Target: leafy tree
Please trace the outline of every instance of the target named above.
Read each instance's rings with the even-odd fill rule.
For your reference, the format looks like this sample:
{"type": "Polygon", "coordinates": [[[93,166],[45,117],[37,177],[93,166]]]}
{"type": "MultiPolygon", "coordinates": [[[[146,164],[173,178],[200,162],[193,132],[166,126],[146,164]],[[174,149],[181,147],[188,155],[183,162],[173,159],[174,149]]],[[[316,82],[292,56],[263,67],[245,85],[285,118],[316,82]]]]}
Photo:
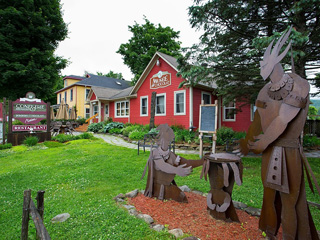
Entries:
{"type": "MultiPolygon", "coordinates": [[[[246,102],[255,100],[259,91],[265,83],[259,73],[259,63],[267,46],[275,36],[279,37],[283,31],[293,26],[291,35],[296,73],[305,78],[306,74],[306,68],[318,68],[320,56],[320,0],[287,1],[245,0],[238,1],[234,0],[225,1],[219,0],[194,0],[194,5],[189,8],[189,20],[193,28],[205,30],[199,42],[188,49],[184,49],[185,57],[178,59],[180,66],[180,75],[189,81],[184,83],[194,84],[201,81],[210,83],[214,82],[218,85],[217,91],[219,95],[223,95],[225,103],[238,99],[246,102]]],[[[281,62],[289,63],[285,66],[290,67],[290,58],[288,57],[281,62]]],[[[309,80],[313,80],[308,76],[309,80]]]]}
{"type": "Polygon", "coordinates": [[[177,41],[179,37],[179,31],[175,31],[169,27],[163,27],[159,24],[156,26],[144,17],[145,23],[141,25],[135,22],[134,26],[129,26],[129,30],[133,35],[128,43],[121,44],[117,52],[123,56],[124,63],[130,68],[131,72],[135,75],[132,81],[134,85],[139,78],[149,62],[152,58],[154,54],[158,51],[175,57],[180,56],[180,46],[181,42],[177,41]]]}
{"type": "Polygon", "coordinates": [[[318,110],[315,106],[311,106],[310,104],[308,111],[308,118],[312,120],[318,119],[319,118],[315,116],[318,114],[318,110]]]}
{"type": "Polygon", "coordinates": [[[13,100],[25,96],[26,92],[31,91],[35,93],[37,97],[46,100],[53,92],[54,87],[57,85],[60,78],[59,74],[61,69],[65,68],[67,61],[54,54],[59,42],[65,39],[67,35],[67,26],[62,17],[60,0],[9,0],[11,1],[0,0],[0,97],[6,97],[13,100]]]}
{"type": "Polygon", "coordinates": [[[104,76],[112,78],[124,80],[122,73],[116,73],[110,70],[109,73],[105,74],[104,74],[101,72],[97,72],[97,75],[100,76],[104,76]]]}

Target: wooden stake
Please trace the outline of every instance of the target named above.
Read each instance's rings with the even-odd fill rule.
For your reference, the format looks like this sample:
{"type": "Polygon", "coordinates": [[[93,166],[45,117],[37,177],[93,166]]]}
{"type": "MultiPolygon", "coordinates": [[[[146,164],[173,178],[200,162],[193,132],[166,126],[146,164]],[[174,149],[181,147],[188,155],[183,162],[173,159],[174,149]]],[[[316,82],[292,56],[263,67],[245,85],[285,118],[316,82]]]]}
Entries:
{"type": "Polygon", "coordinates": [[[21,240],[27,240],[28,238],[28,231],[29,213],[29,209],[31,197],[31,190],[29,189],[24,191],[23,211],[22,216],[22,223],[21,236],[21,240]]]}

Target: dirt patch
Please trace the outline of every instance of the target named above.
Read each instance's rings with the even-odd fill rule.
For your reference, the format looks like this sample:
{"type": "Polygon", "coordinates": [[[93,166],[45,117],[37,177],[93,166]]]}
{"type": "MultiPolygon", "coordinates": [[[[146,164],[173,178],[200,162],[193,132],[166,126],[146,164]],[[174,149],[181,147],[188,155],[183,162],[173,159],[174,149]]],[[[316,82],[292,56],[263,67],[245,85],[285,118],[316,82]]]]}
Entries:
{"type": "MultiPolygon", "coordinates": [[[[179,228],[184,232],[201,239],[219,239],[223,240],[228,239],[265,239],[261,231],[259,230],[258,225],[259,218],[252,216],[241,210],[236,210],[241,223],[220,221],[213,218],[207,213],[206,197],[193,193],[186,193],[188,199],[188,203],[179,203],[175,201],[163,201],[152,198],[146,197],[142,194],[140,194],[136,197],[128,200],[131,205],[134,205],[138,212],[150,215],[154,219],[155,223],[165,225],[170,229],[179,228]]],[[[282,239],[282,235],[280,231],[276,239],[282,239]]]]}

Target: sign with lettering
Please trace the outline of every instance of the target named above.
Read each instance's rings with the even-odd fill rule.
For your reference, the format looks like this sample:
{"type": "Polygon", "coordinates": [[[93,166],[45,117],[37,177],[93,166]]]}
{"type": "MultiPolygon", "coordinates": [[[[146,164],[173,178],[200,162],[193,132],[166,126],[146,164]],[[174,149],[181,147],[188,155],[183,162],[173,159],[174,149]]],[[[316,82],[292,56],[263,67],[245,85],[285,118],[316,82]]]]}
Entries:
{"type": "Polygon", "coordinates": [[[46,131],[47,129],[47,125],[13,125],[12,127],[12,131],[27,131],[31,132],[36,131],[46,131]]]}
{"type": "Polygon", "coordinates": [[[150,89],[152,89],[163,88],[171,85],[171,73],[167,72],[165,72],[159,71],[157,74],[153,75],[151,79],[150,80],[150,89]]]}
{"type": "Polygon", "coordinates": [[[28,92],[25,98],[21,98],[13,102],[13,118],[19,120],[25,124],[36,124],[41,121],[41,120],[46,119],[47,105],[47,104],[40,99],[36,99],[34,93],[28,92]]]}
{"type": "Polygon", "coordinates": [[[199,132],[211,133],[215,133],[217,128],[217,110],[216,112],[217,105],[211,104],[207,104],[209,105],[200,105],[200,113],[199,128],[199,132]]]}

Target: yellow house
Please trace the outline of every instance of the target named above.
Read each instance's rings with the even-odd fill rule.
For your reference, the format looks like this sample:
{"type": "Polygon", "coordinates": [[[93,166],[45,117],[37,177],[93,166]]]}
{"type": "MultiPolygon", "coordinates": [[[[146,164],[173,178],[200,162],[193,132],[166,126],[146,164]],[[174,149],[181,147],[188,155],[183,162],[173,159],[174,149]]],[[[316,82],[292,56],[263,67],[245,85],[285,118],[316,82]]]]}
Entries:
{"type": "Polygon", "coordinates": [[[61,90],[56,91],[57,97],[57,104],[61,103],[62,99],[64,99],[65,103],[68,104],[69,108],[70,109],[75,106],[77,111],[77,118],[90,118],[90,105],[86,101],[88,95],[92,86],[102,87],[115,89],[120,90],[130,87],[130,82],[123,80],[90,74],[88,74],[84,77],[71,75],[64,77],[64,88],[60,89],[61,90]]]}

